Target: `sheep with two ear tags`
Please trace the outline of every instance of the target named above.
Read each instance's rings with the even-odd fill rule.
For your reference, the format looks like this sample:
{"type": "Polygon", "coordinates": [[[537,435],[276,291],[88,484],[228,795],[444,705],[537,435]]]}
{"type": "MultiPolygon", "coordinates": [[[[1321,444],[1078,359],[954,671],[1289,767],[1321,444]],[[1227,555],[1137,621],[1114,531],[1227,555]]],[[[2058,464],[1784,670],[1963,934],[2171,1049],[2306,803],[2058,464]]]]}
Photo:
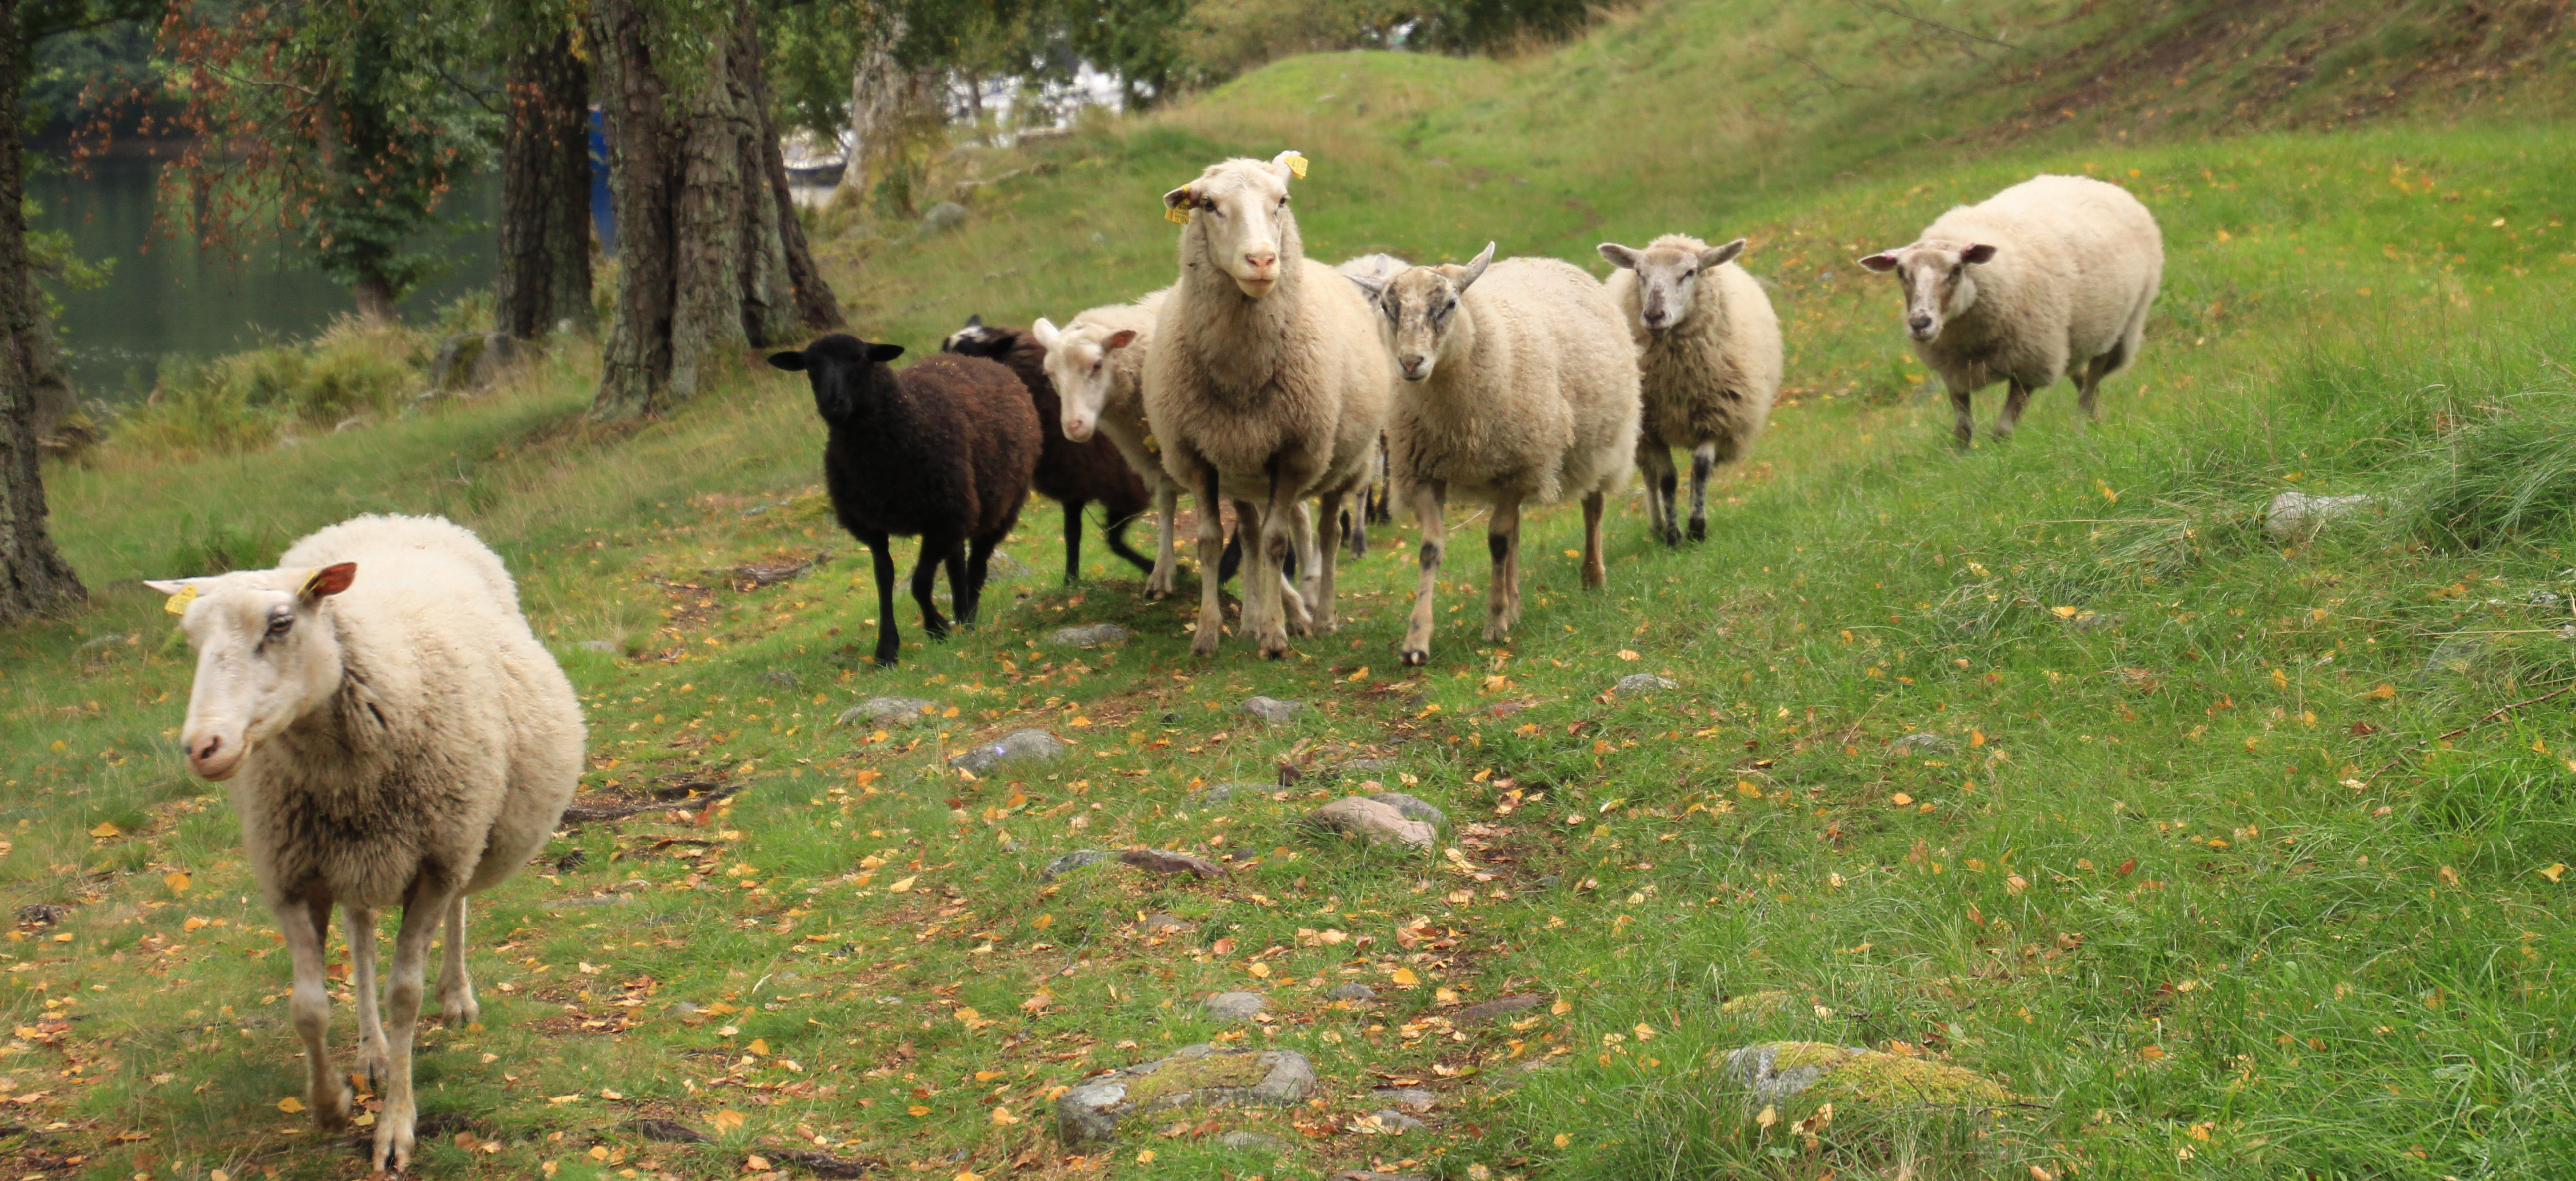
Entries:
{"type": "Polygon", "coordinates": [[[1783,346],[1777,318],[1760,284],[1734,262],[1746,245],[1741,238],[1713,247],[1689,235],[1667,233],[1641,250],[1611,242],[1598,245],[1599,254],[1618,268],[1604,284],[1610,297],[1624,309],[1638,352],[1643,393],[1635,463],[1645,475],[1652,528],[1668,546],[1682,539],[1672,447],[1692,453],[1690,539],[1706,538],[1706,484],[1717,465],[1741,459],[1765,424],[1783,375],[1783,346]]]}
{"type": "Polygon", "coordinates": [[[2085,419],[2097,421],[2100,384],[2136,360],[2146,317],[2160,286],[2163,255],[2160,228],[2144,205],[2118,185],[2082,177],[2043,175],[2003,190],[1979,205],[1954,207],[1925,229],[1914,243],[1859,259],[1862,267],[1894,275],[1905,293],[1907,330],[1915,352],[1942,380],[1953,405],[1955,445],[1965,450],[1973,439],[1972,393],[2000,381],[2009,385],[1992,437],[2009,439],[2032,393],[2072,375],[2085,419]]]}
{"type": "Polygon", "coordinates": [[[465,966],[465,897],[505,880],[544,845],[576,790],[586,735],[577,695],[521,614],[514,584],[499,558],[463,528],[436,517],[365,516],[313,533],[287,550],[280,568],[146,583],[166,595],[199,659],[180,740],[193,773],[228,784],[259,891],[278,919],[294,977],[289,1011],[304,1048],[308,1106],[324,1129],[346,1125],[353,1096],[327,1055],[326,940],[334,907],[346,912],[361,1065],[385,1099],[372,1138],[375,1167],[401,1171],[412,1158],[417,1116],[411,1061],[429,941],[444,923],[444,961],[437,985],[442,1020],[454,1031],[480,1018],[465,966]],[[376,911],[402,907],[381,1014],[376,983],[376,911]]]}
{"type": "Polygon", "coordinates": [[[778,369],[806,373],[828,435],[824,455],[825,481],[840,523],[872,552],[880,633],[873,657],[881,666],[897,663],[900,646],[892,592],[897,569],[889,546],[891,536],[920,536],[923,544],[910,583],[928,635],[944,638],[949,626],[933,599],[939,566],[947,569],[957,624],[975,623],[992,552],[1010,533],[1028,494],[1041,446],[1040,428],[1027,391],[1008,367],[980,358],[938,353],[900,372],[887,366],[904,353],[903,347],[834,334],[768,359],[778,369]]]}

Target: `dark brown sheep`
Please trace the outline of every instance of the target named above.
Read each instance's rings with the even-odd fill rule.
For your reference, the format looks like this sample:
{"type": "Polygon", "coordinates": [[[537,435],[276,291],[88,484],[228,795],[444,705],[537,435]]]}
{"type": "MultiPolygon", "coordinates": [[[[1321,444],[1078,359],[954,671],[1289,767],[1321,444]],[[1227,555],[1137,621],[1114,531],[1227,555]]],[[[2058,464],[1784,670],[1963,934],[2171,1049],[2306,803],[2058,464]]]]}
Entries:
{"type": "Polygon", "coordinates": [[[881,630],[874,659],[887,666],[898,661],[899,637],[894,615],[892,535],[918,535],[924,540],[911,585],[929,635],[944,638],[948,625],[934,604],[933,587],[939,563],[946,563],[958,624],[974,623],[991,553],[1016,524],[1042,446],[1039,424],[1024,388],[1009,370],[989,360],[945,355],[930,357],[901,372],[885,367],[905,349],[834,333],[812,342],[805,350],[776,353],[768,359],[776,368],[807,373],[829,435],[824,456],[827,487],[842,526],[872,551],[881,630]]]}
{"type": "Polygon", "coordinates": [[[1026,328],[984,324],[977,315],[943,342],[943,352],[995,360],[1015,373],[1025,388],[1040,427],[1043,443],[1033,479],[1034,490],[1064,505],[1065,583],[1078,582],[1084,507],[1095,501],[1105,509],[1104,541],[1115,554],[1150,573],[1154,561],[1134,550],[1123,537],[1128,524],[1151,507],[1148,489],[1108,438],[1096,434],[1086,442],[1075,443],[1063,434],[1061,400],[1044,368],[1046,350],[1026,328]]]}

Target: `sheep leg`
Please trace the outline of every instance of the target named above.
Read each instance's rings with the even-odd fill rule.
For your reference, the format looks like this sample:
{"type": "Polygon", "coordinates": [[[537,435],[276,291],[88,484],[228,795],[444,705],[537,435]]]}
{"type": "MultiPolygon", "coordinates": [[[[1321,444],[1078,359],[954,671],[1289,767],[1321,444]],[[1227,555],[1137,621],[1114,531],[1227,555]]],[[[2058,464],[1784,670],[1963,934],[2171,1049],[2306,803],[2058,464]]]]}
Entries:
{"type": "Polygon", "coordinates": [[[376,1129],[373,1161],[376,1169],[407,1169],[412,1153],[417,1112],[412,1077],[412,1052],[424,990],[425,962],[430,938],[451,909],[451,898],[432,895],[426,884],[417,887],[406,903],[395,940],[386,1005],[389,1028],[389,1080],[376,1129]]]}
{"type": "Polygon", "coordinates": [[[1971,447],[1973,436],[1973,419],[1971,405],[1971,391],[1958,388],[1950,388],[1949,395],[1954,413],[1954,438],[1956,449],[1964,451],[1971,447]]]}
{"type": "MultiPolygon", "coordinates": [[[[1292,554],[1302,559],[1298,543],[1310,527],[1299,492],[1303,482],[1274,461],[1268,501],[1256,508],[1258,552],[1268,570],[1284,572],[1292,554]]],[[[1285,591],[1292,585],[1285,577],[1266,590],[1267,601],[1257,629],[1252,630],[1260,655],[1277,660],[1290,654],[1285,591]]]]}
{"type": "Polygon", "coordinates": [[[1405,637],[1399,651],[1400,664],[1419,667],[1427,663],[1434,626],[1434,611],[1438,574],[1445,548],[1445,526],[1443,515],[1446,485],[1437,481],[1427,481],[1415,488],[1415,512],[1422,531],[1416,596],[1408,619],[1405,637]]]}
{"type": "Polygon", "coordinates": [[[1310,635],[1328,635],[1338,630],[1335,608],[1336,582],[1336,564],[1341,546],[1340,530],[1347,512],[1354,528],[1358,530],[1359,507],[1341,491],[1323,493],[1320,503],[1320,535],[1317,540],[1316,595],[1307,605],[1313,616],[1310,635]]]}
{"type": "Polygon", "coordinates": [[[952,547],[925,535],[916,565],[911,577],[911,592],[923,615],[925,632],[932,638],[945,638],[948,633],[948,620],[941,615],[935,603],[935,581],[941,556],[952,547]]]}
{"type": "Polygon", "coordinates": [[[274,908],[290,958],[292,977],[290,1015],[303,1045],[308,1071],[307,1102],[319,1127],[336,1131],[346,1125],[352,1100],[352,1090],[332,1072],[326,1041],[330,1007],[325,969],[325,945],[333,903],[329,897],[317,895],[278,904],[274,908]]]}
{"type": "MultiPolygon", "coordinates": [[[[1318,634],[1318,620],[1313,611],[1322,583],[1322,562],[1319,556],[1318,531],[1305,503],[1301,500],[1295,503],[1291,554],[1297,565],[1297,577],[1283,581],[1281,600],[1283,618],[1290,634],[1309,637],[1318,634]]],[[[1339,543],[1327,541],[1326,548],[1339,543]]]]}
{"type": "Polygon", "coordinates": [[[1063,503],[1065,518],[1064,530],[1065,546],[1065,567],[1064,584],[1071,585],[1080,580],[1080,556],[1083,525],[1083,511],[1087,502],[1080,500],[1068,500],[1063,503]]]}
{"type": "Polygon", "coordinates": [[[1507,639],[1510,627],[1518,617],[1517,568],[1516,554],[1519,530],[1519,500],[1506,496],[1497,500],[1489,517],[1488,545],[1491,564],[1487,600],[1487,623],[1484,637],[1488,643],[1500,643],[1507,639]]]}
{"type": "Polygon", "coordinates": [[[2079,407],[2083,413],[2083,418],[2078,420],[2079,431],[2088,422],[2099,423],[2098,396],[2100,385],[2116,364],[2116,354],[2106,354],[2089,362],[2077,378],[2079,407]]]}
{"type": "Polygon", "coordinates": [[[1582,501],[1585,521],[1585,533],[1582,553],[1581,582],[1587,588],[1597,589],[1606,586],[1606,572],[1601,529],[1606,503],[1606,494],[1598,489],[1585,495],[1582,501]]]}
{"type": "Polygon", "coordinates": [[[958,542],[951,545],[942,558],[951,589],[953,615],[956,626],[962,629],[975,624],[979,603],[977,588],[966,575],[966,555],[964,542],[958,542]]]}
{"type": "Polygon", "coordinates": [[[1692,541],[1704,541],[1706,537],[1706,497],[1709,480],[1716,463],[1716,444],[1705,443],[1693,450],[1691,477],[1692,507],[1689,520],[1688,535],[1692,541]]]}
{"type": "Polygon", "coordinates": [[[380,1017],[376,977],[376,912],[370,908],[343,906],[344,929],[352,961],[351,986],[358,1012],[359,1068],[370,1089],[380,1092],[386,1084],[387,1058],[386,1041],[380,1017]]]}
{"type": "Polygon", "coordinates": [[[2032,388],[2017,381],[2010,381],[2006,400],[1995,425],[1993,437],[1998,441],[2009,440],[2017,428],[2018,422],[2032,394],[2032,388]]]}
{"type": "Polygon", "coordinates": [[[1220,571],[1225,540],[1217,475],[1212,469],[1202,470],[1194,493],[1198,506],[1198,562],[1201,586],[1201,603],[1192,640],[1192,652],[1203,657],[1217,652],[1223,628],[1220,571]]]}
{"type": "Polygon", "coordinates": [[[859,536],[870,549],[879,610],[880,635],[874,653],[874,662],[883,667],[897,664],[899,654],[899,637],[894,608],[894,585],[897,575],[897,567],[891,552],[888,535],[880,532],[859,536]]]}
{"type": "Polygon", "coordinates": [[[442,1021],[451,1032],[463,1030],[479,1021],[479,1009],[466,967],[466,896],[460,893],[453,900],[445,917],[444,945],[439,987],[442,1021]]]}
{"type": "Polygon", "coordinates": [[[975,614],[980,617],[981,596],[988,580],[990,556],[1004,537],[974,538],[968,543],[965,561],[966,582],[975,614]]]}
{"type": "Polygon", "coordinates": [[[1178,489],[1167,484],[1156,488],[1153,494],[1154,510],[1158,518],[1158,532],[1156,557],[1146,583],[1145,596],[1148,600],[1160,600],[1174,594],[1176,579],[1176,518],[1178,489]]]}
{"type": "Polygon", "coordinates": [[[1678,545],[1680,538],[1677,516],[1677,473],[1668,450],[1659,445],[1641,443],[1638,453],[1639,465],[1646,477],[1650,524],[1655,537],[1668,545],[1678,545]]]}

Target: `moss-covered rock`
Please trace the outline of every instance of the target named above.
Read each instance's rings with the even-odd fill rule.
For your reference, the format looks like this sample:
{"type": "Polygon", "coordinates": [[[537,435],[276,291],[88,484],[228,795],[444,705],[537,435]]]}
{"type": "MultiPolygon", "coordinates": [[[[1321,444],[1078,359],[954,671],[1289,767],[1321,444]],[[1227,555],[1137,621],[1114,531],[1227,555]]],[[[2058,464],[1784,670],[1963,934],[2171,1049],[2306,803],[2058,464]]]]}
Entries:
{"type": "Polygon", "coordinates": [[[2025,1100],[2005,1085],[1968,1069],[1947,1063],[1860,1048],[1809,1042],[1774,1042],[1745,1047],[1726,1054],[1727,1071],[1761,1103],[1776,1103],[1795,1095],[1843,1106],[1901,1106],[2000,1107],[2025,1100]]]}
{"type": "Polygon", "coordinates": [[[1217,1050],[1205,1044],[1187,1047],[1164,1059],[1131,1066],[1089,1079],[1060,1096],[1056,1105],[1058,1134],[1067,1145],[1110,1140],[1123,1117],[1185,1107],[1288,1106],[1305,1100],[1315,1089],[1316,1075],[1304,1055],[1289,1050],[1217,1050]]]}
{"type": "Polygon", "coordinates": [[[1720,1005],[1722,1013],[1741,1015],[1760,1015],[1791,1011],[1796,1003],[1792,994],[1783,990],[1767,990],[1730,997],[1720,1005]]]}

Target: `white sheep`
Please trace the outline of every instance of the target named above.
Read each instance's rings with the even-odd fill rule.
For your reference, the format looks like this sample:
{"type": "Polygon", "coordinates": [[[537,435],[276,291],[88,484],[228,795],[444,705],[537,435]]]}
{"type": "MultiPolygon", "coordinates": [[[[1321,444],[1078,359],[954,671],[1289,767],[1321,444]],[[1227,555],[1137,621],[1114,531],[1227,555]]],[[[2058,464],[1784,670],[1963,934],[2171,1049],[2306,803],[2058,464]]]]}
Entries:
{"type": "Polygon", "coordinates": [[[579,699],[521,614],[514,585],[499,559],[469,532],[443,519],[366,515],[313,533],[286,551],[279,568],[148,583],[168,595],[199,658],[181,741],[194,773],[229,785],[257,885],[278,919],[293,971],[291,1015],[304,1046],[310,1107],[319,1126],[336,1130],[348,1121],[352,1094],[334,1073],[324,1043],[330,1016],[324,950],[333,906],[345,910],[363,1066],[385,1097],[374,1135],[374,1166],[402,1170],[412,1155],[416,1115],[411,1058],[428,944],[443,920],[446,929],[438,995],[447,1027],[460,1030],[480,1017],[464,962],[465,896],[507,879],[548,840],[581,775],[585,735],[579,699]],[[403,907],[381,1021],[375,983],[375,912],[403,907]]]}
{"type": "Polygon", "coordinates": [[[1599,253],[1618,268],[1605,283],[1611,298],[1623,308],[1639,352],[1643,394],[1636,462],[1646,476],[1651,525],[1666,545],[1678,544],[1683,535],[1676,503],[1677,479],[1670,448],[1687,448],[1693,457],[1689,538],[1706,538],[1706,487],[1716,465],[1741,459],[1764,426],[1783,377],[1783,347],[1776,315],[1760,284],[1733,261],[1746,246],[1741,238],[1713,247],[1689,235],[1667,233],[1640,250],[1614,243],[1601,243],[1599,253]]]}
{"type": "MultiPolygon", "coordinates": [[[[1364,557],[1367,549],[1366,525],[1391,523],[1392,517],[1391,477],[1386,438],[1382,431],[1368,479],[1360,495],[1361,503],[1345,511],[1344,529],[1353,557],[1364,557]]],[[[1405,260],[1382,252],[1357,256],[1334,265],[1335,270],[1354,279],[1372,280],[1381,283],[1412,265],[1405,260]]]]}
{"type": "Polygon", "coordinates": [[[1413,511],[1423,530],[1418,588],[1398,658],[1406,665],[1426,664],[1434,625],[1434,592],[1445,548],[1444,505],[1452,494],[1489,503],[1488,545],[1493,567],[1486,605],[1486,641],[1499,643],[1519,616],[1520,513],[1523,506],[1580,497],[1586,522],[1580,577],[1587,588],[1606,584],[1599,530],[1606,497],[1623,487],[1635,453],[1640,401],[1638,368],[1622,312],[1589,274],[1558,260],[1517,258],[1493,264],[1491,242],[1467,266],[1409,267],[1382,283],[1354,276],[1382,313],[1379,330],[1401,376],[1387,428],[1396,500],[1413,511]]]}
{"type": "MultiPolygon", "coordinates": [[[[1193,182],[1164,194],[1167,211],[1187,223],[1180,235],[1180,277],[1160,309],[1145,366],[1145,407],[1167,471],[1207,507],[1199,521],[1201,569],[1215,569],[1223,535],[1214,507],[1220,495],[1235,498],[1240,531],[1255,535],[1245,554],[1264,571],[1280,569],[1299,534],[1304,498],[1322,496],[1321,545],[1297,544],[1313,631],[1333,631],[1335,565],[1342,500],[1366,480],[1393,378],[1361,293],[1330,268],[1305,257],[1287,185],[1305,166],[1296,152],[1284,152],[1270,161],[1235,158],[1210,166],[1193,182]]],[[[1274,579],[1246,575],[1242,627],[1265,656],[1286,656],[1290,619],[1274,579]]],[[[1193,651],[1209,655],[1219,644],[1222,620],[1217,581],[1205,577],[1193,651]]]]}
{"type": "Polygon", "coordinates": [[[2008,382],[2007,398],[1993,429],[1996,440],[2010,438],[2032,392],[2073,375],[2085,417],[2098,421],[2099,383],[2135,361],[2148,312],[2159,290],[2163,257],[2160,229],[2146,207],[2118,185],[2080,177],[2043,175],[2004,190],[1978,205],[1954,207],[1929,226],[1914,243],[1859,259],[1871,271],[1894,272],[1906,294],[1906,324],[1917,355],[1942,379],[1952,402],[1957,446],[1967,448],[1973,437],[1971,394],[1998,381],[2008,382]]]}

